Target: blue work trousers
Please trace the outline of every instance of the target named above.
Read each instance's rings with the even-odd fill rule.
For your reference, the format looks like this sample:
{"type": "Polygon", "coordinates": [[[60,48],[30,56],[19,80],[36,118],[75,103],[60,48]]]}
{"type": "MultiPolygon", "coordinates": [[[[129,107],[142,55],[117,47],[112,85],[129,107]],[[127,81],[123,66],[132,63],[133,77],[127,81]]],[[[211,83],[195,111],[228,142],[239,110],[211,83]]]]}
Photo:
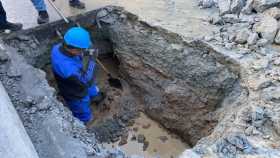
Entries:
{"type": "MultiPolygon", "coordinates": [[[[45,0],[31,0],[33,4],[37,11],[46,11],[46,5],[44,1],[45,0]]],[[[77,3],[80,1],[78,0],[69,0],[69,2],[73,3],[77,3]]]]}
{"type": "Polygon", "coordinates": [[[46,5],[44,1],[45,0],[31,0],[33,4],[37,11],[46,11],[46,5]]]}
{"type": "Polygon", "coordinates": [[[7,20],[6,13],[4,9],[1,0],[0,2],[0,25],[6,24],[7,22],[7,20]]]}
{"type": "Polygon", "coordinates": [[[83,98],[79,100],[69,100],[65,99],[66,102],[69,108],[72,112],[73,116],[77,117],[80,120],[85,123],[86,123],[92,119],[93,119],[93,115],[90,108],[91,99],[92,99],[99,94],[99,90],[97,86],[95,85],[94,85],[88,89],[88,95],[83,98]]]}

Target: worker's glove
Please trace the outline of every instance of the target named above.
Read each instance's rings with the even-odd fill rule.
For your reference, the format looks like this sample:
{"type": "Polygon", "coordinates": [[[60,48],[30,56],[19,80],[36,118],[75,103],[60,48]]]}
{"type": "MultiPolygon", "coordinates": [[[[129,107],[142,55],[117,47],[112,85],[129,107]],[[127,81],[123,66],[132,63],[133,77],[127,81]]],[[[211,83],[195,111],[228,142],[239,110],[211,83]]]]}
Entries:
{"type": "Polygon", "coordinates": [[[99,53],[98,49],[89,49],[87,54],[88,54],[91,60],[93,60],[98,57],[98,51],[99,53]]]}

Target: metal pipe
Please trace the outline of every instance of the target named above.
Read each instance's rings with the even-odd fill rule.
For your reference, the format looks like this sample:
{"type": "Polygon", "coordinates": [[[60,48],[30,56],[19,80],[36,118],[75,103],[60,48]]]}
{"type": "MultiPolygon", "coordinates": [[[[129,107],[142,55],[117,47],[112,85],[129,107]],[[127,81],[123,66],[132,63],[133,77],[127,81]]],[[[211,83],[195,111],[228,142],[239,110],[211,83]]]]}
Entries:
{"type": "Polygon", "coordinates": [[[56,6],[52,0],[48,0],[48,1],[50,4],[60,16],[61,18],[62,16],[62,19],[67,23],[71,23],[69,21],[64,15],[56,6]]]}

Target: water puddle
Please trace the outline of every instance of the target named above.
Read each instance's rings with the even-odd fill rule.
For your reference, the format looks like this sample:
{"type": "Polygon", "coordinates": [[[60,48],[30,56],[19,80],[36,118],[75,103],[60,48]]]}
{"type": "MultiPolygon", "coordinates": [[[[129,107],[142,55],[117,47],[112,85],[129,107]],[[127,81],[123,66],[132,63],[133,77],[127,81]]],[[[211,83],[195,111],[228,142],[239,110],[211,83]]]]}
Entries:
{"type": "Polygon", "coordinates": [[[122,138],[118,142],[109,144],[103,144],[106,148],[110,149],[115,148],[119,148],[129,155],[140,155],[146,158],[154,157],[159,156],[162,158],[168,158],[177,157],[187,148],[189,148],[189,146],[183,142],[176,136],[171,134],[163,128],[156,122],[147,117],[145,114],[141,113],[140,117],[136,119],[134,124],[129,130],[127,138],[127,144],[121,145],[126,142],[126,138],[122,138]]]}

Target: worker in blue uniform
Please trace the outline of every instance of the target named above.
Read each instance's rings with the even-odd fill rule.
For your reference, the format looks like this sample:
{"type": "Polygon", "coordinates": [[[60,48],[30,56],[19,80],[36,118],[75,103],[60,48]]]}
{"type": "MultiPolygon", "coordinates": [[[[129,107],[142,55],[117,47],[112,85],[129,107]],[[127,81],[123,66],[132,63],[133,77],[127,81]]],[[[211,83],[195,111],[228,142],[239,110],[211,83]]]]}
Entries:
{"type": "Polygon", "coordinates": [[[91,46],[91,41],[89,33],[84,29],[80,27],[73,27],[67,31],[64,37],[64,42],[56,45],[52,49],[51,55],[51,59],[52,69],[58,86],[59,92],[66,102],[68,107],[72,111],[73,115],[85,123],[90,122],[93,118],[90,108],[91,99],[96,98],[104,99],[97,86],[94,81],[94,72],[96,65],[92,54],[89,55],[89,59],[86,67],[84,66],[83,61],[83,52],[91,46]]]}

